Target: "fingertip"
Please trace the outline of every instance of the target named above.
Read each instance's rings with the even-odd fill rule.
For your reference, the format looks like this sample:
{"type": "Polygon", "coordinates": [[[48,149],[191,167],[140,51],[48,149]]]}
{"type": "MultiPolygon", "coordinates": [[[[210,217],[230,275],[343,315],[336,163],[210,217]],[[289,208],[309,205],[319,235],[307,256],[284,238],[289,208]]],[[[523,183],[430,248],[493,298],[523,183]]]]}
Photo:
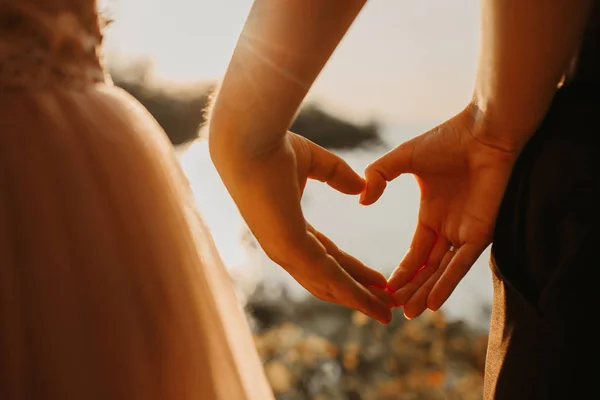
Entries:
{"type": "MultiPolygon", "coordinates": [[[[359,200],[359,204],[363,206],[368,206],[372,204],[376,201],[369,192],[369,189],[365,189],[366,190],[362,192],[359,200]]],[[[367,187],[368,188],[368,184],[367,187]]]]}
{"type": "Polygon", "coordinates": [[[405,302],[403,298],[403,293],[402,293],[398,291],[392,295],[393,303],[396,308],[400,308],[403,307],[405,302]]]}
{"type": "Polygon", "coordinates": [[[365,190],[363,190],[360,194],[359,200],[359,204],[362,205],[367,205],[364,203],[365,195],[365,190]]]}
{"type": "Polygon", "coordinates": [[[407,284],[394,293],[394,299],[395,303],[399,306],[404,307],[409,303],[417,291],[419,287],[412,284],[407,284]]]}
{"type": "MultiPolygon", "coordinates": [[[[351,303],[347,303],[350,307],[358,310],[383,324],[388,324],[391,320],[391,309],[389,300],[385,300],[379,297],[378,294],[383,294],[377,290],[379,289],[370,288],[366,288],[363,286],[359,286],[359,296],[354,298],[358,303],[353,304],[351,303]],[[376,290],[376,293],[372,292],[376,290]]],[[[381,291],[385,293],[385,290],[381,291]]]]}
{"type": "Polygon", "coordinates": [[[392,318],[392,312],[390,304],[391,304],[391,300],[390,300],[386,303],[380,300],[380,304],[381,306],[379,314],[381,316],[377,319],[383,324],[388,324],[391,322],[392,318]]]}
{"type": "Polygon", "coordinates": [[[386,314],[383,319],[379,320],[380,323],[384,325],[388,325],[392,320],[392,314],[391,310],[388,309],[388,310],[386,314]]]}
{"type": "Polygon", "coordinates": [[[372,167],[368,167],[365,171],[366,181],[366,186],[362,196],[361,205],[370,205],[377,201],[381,196],[385,190],[387,182],[381,174],[376,170],[372,167]]]}
{"type": "Polygon", "coordinates": [[[416,310],[410,309],[412,308],[406,308],[405,306],[404,311],[404,315],[406,319],[410,320],[414,319],[418,317],[422,314],[425,309],[426,308],[416,310]]]}
{"type": "Polygon", "coordinates": [[[348,163],[343,160],[342,159],[338,165],[338,171],[336,171],[336,174],[340,174],[341,176],[345,176],[348,182],[348,190],[355,192],[350,194],[359,194],[365,190],[367,185],[366,179],[356,172],[348,163]]]}
{"type": "MultiPolygon", "coordinates": [[[[386,325],[390,323],[392,318],[391,307],[385,306],[383,302],[379,299],[377,299],[378,305],[375,307],[371,307],[371,312],[366,312],[362,311],[364,314],[369,316],[380,323],[386,325]]],[[[376,299],[378,297],[373,294],[376,299]]]]}
{"type": "Polygon", "coordinates": [[[422,295],[422,293],[417,293],[409,299],[404,307],[404,311],[405,315],[408,319],[414,319],[420,316],[427,308],[427,298],[422,295]]]}
{"type": "Polygon", "coordinates": [[[373,185],[367,185],[365,199],[366,206],[372,204],[379,200],[385,190],[387,185],[386,181],[382,179],[373,185]]]}
{"type": "Polygon", "coordinates": [[[325,182],[330,186],[339,191],[345,194],[353,195],[357,195],[364,191],[366,187],[366,180],[355,171],[352,167],[339,157],[315,145],[314,156],[312,165],[308,175],[309,178],[325,182]]]}
{"type": "Polygon", "coordinates": [[[351,179],[350,185],[349,185],[347,194],[354,194],[356,195],[364,193],[366,190],[367,184],[366,180],[359,175],[353,170],[350,171],[352,171],[352,175],[354,175],[351,179]]]}

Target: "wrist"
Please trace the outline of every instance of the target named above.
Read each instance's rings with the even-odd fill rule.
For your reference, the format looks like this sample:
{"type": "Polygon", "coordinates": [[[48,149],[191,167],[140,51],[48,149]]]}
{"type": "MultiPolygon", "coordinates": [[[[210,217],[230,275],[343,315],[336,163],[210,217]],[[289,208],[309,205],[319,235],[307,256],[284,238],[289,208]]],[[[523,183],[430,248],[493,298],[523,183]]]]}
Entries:
{"type": "Polygon", "coordinates": [[[253,161],[261,161],[282,146],[288,131],[273,123],[265,118],[261,118],[246,112],[234,112],[228,108],[222,109],[216,104],[209,120],[208,131],[209,150],[214,162],[233,162],[238,163],[242,160],[253,161]]]}
{"type": "Polygon", "coordinates": [[[482,102],[475,95],[473,99],[463,111],[469,114],[472,121],[472,134],[475,139],[484,144],[507,153],[519,153],[533,135],[544,117],[545,113],[536,113],[529,109],[526,113],[519,113],[512,112],[493,102],[482,102]]]}

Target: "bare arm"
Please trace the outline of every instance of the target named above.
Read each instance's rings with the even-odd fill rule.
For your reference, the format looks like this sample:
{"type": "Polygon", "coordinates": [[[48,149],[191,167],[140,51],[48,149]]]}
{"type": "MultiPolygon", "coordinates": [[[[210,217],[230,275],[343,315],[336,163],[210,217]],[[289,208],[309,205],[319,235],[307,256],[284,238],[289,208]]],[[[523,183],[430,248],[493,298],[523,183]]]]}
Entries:
{"type": "Polygon", "coordinates": [[[213,144],[234,135],[236,142],[259,152],[277,145],[285,134],[307,92],[365,3],[365,0],[255,0],[231,60],[213,107],[210,132],[213,144]]]}
{"type": "Polygon", "coordinates": [[[403,306],[406,317],[415,318],[427,308],[438,310],[492,240],[497,214],[516,159],[546,114],[561,78],[579,47],[592,0],[481,0],[482,31],[480,56],[472,103],[458,114],[429,131],[401,144],[373,163],[366,169],[367,183],[363,204],[370,204],[377,200],[388,182],[403,174],[411,173],[417,176],[421,193],[418,221],[410,248],[389,281],[388,288],[395,291],[394,298],[396,306],[403,306]]]}
{"type": "Polygon", "coordinates": [[[211,158],[222,180],[250,229],[267,255],[286,270],[303,286],[318,298],[360,310],[383,323],[390,322],[389,293],[383,290],[387,282],[384,276],[338,248],[334,243],[305,220],[300,202],[308,178],[316,179],[345,194],[357,195],[364,189],[365,181],[340,158],[306,139],[287,131],[297,110],[314,81],[364,4],[366,0],[255,0],[252,7],[215,100],[209,122],[209,145],[211,158]]]}
{"type": "Polygon", "coordinates": [[[481,48],[474,94],[474,110],[480,112],[485,125],[482,129],[475,129],[476,133],[481,132],[481,140],[508,150],[520,149],[533,133],[547,111],[562,75],[567,69],[580,43],[591,4],[591,0],[481,0],[481,48]]]}

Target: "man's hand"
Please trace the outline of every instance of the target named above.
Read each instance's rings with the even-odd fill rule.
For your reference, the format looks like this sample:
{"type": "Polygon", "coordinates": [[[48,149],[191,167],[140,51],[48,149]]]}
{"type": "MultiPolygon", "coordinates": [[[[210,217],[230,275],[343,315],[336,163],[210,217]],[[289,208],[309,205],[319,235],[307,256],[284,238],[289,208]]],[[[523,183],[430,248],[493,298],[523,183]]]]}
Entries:
{"type": "Polygon", "coordinates": [[[406,318],[413,318],[419,315],[427,308],[436,310],[440,308],[491,241],[497,212],[517,154],[478,140],[473,113],[465,110],[439,126],[402,144],[371,164],[366,170],[367,187],[361,198],[361,203],[367,205],[376,201],[384,191],[386,183],[405,173],[413,174],[417,179],[421,193],[418,223],[409,250],[389,280],[389,288],[394,294],[395,306],[403,306],[406,318]]]}

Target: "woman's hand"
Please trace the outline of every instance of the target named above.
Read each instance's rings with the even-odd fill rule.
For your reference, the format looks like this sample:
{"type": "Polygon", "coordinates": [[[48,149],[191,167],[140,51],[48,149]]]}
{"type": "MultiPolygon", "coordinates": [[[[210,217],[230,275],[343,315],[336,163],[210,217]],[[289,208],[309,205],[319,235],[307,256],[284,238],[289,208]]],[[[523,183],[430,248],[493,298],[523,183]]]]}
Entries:
{"type": "Polygon", "coordinates": [[[365,186],[365,181],[340,158],[301,136],[288,132],[276,143],[258,151],[253,147],[228,142],[217,135],[210,142],[211,157],[224,183],[252,232],[269,258],[284,268],[306,289],[320,299],[356,309],[386,325],[391,319],[390,296],[384,289],[388,283],[382,274],[369,268],[337,247],[332,241],[305,221],[301,208],[300,200],[308,178],[319,180],[345,194],[360,194],[365,186]]]}
{"type": "Polygon", "coordinates": [[[440,308],[491,241],[497,213],[518,151],[504,149],[488,139],[496,136],[481,132],[474,113],[466,110],[437,127],[402,144],[373,163],[366,169],[367,187],[361,198],[361,203],[367,205],[376,201],[384,191],[386,183],[405,173],[412,173],[417,179],[421,193],[418,223],[409,250],[389,280],[389,288],[394,294],[395,306],[403,306],[406,318],[413,318],[419,315],[427,308],[436,310],[440,308]]]}

